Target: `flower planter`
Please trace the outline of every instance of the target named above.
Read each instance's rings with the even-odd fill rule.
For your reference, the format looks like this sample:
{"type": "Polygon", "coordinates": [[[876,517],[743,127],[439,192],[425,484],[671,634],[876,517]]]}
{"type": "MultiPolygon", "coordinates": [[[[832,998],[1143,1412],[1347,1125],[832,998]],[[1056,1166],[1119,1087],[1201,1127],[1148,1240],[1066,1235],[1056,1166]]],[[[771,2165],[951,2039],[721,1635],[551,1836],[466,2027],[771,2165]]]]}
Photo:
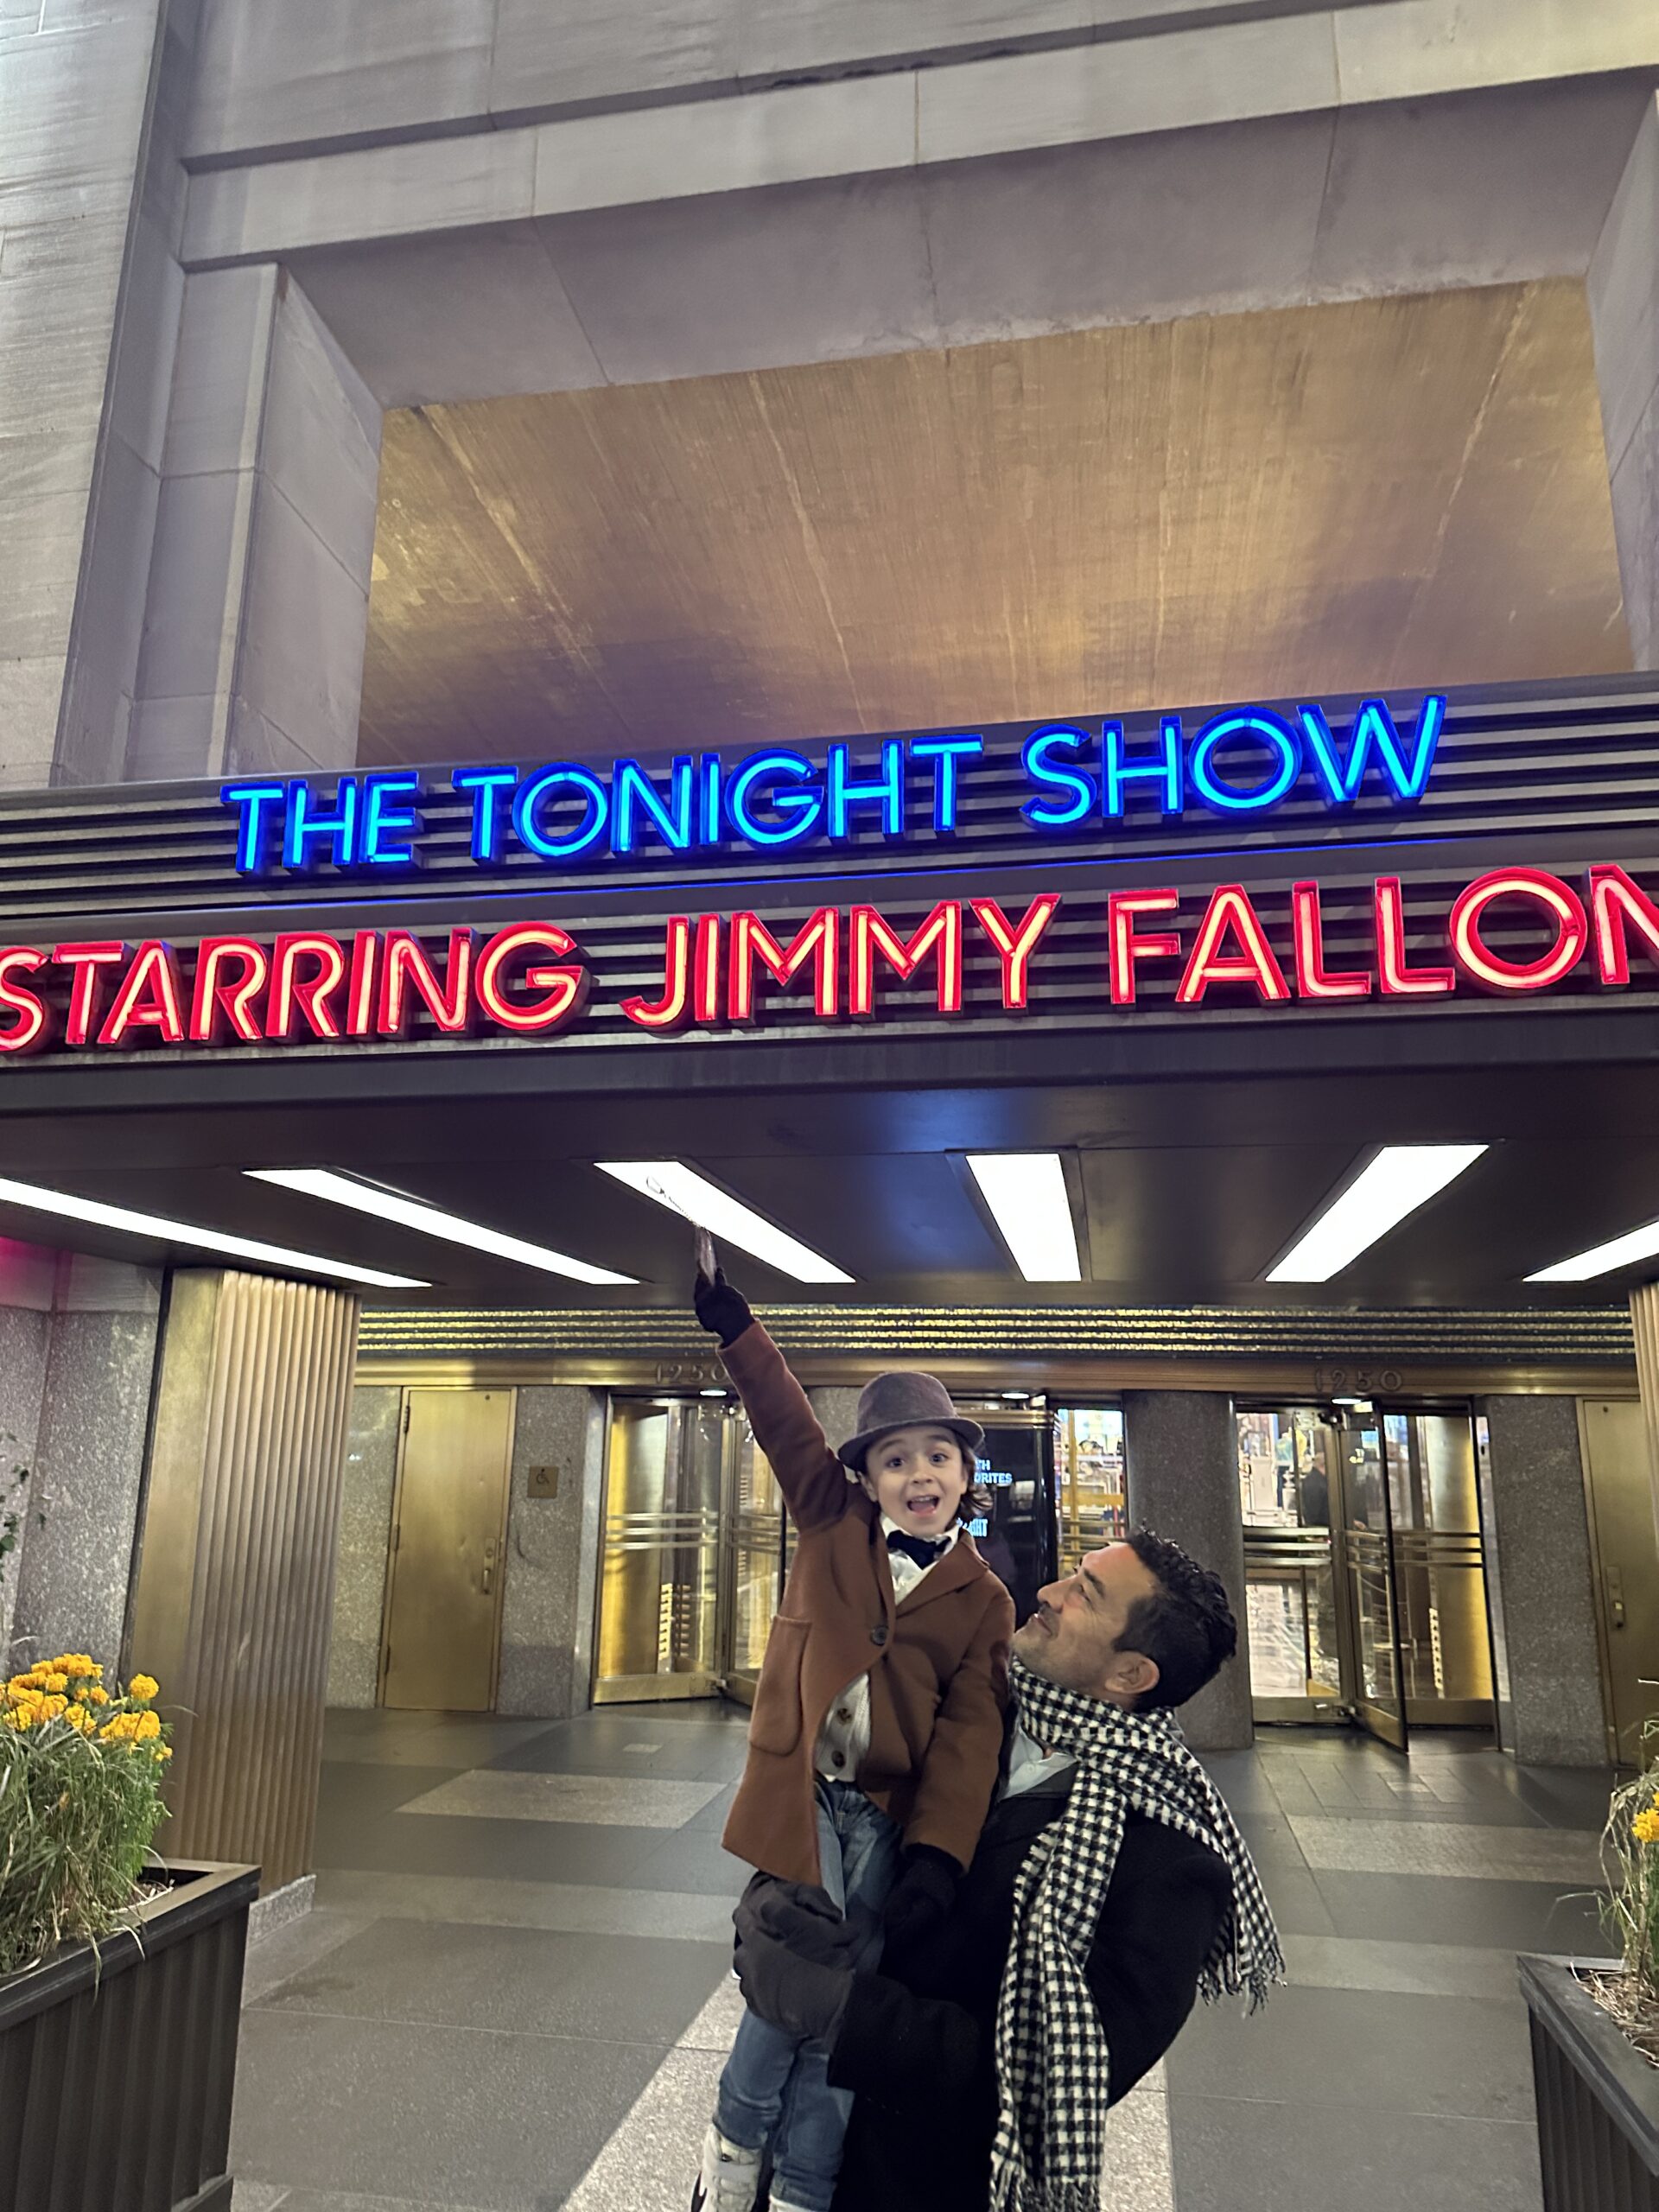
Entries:
{"type": "Polygon", "coordinates": [[[1598,2005],[1579,1978],[1580,1971],[1617,1969],[1613,1961],[1522,1956],[1518,1961],[1522,1987],[1529,2014],[1545,2212],[1659,2212],[1659,2070],[1632,2048],[1615,2021],[1598,2005]]]}
{"type": "Polygon", "coordinates": [[[23,2212],[229,2212],[232,2185],[226,2170],[248,1912],[257,1890],[257,1870],[243,1866],[175,1866],[156,1872],[171,1888],[140,1908],[137,1932],[118,1931],[99,1946],[71,1945],[30,1970],[0,1980],[0,2205],[23,2212]]]}

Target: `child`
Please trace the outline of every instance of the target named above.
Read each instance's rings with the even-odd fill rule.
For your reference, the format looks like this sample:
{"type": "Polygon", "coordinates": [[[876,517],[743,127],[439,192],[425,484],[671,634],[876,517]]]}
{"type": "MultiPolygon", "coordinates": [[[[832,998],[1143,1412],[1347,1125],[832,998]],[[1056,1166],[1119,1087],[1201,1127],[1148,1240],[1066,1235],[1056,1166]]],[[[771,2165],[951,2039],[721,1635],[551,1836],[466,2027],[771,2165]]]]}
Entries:
{"type": "MultiPolygon", "coordinates": [[[[854,1965],[873,1965],[885,1935],[911,1939],[947,1910],[988,1814],[1000,1758],[1013,1603],[958,1520],[983,1430],[957,1414],[945,1387],[931,1376],[901,1372],[878,1376],[860,1396],[857,1432],[833,1454],[804,1392],[741,1295],[718,1274],[696,1280],[697,1318],[721,1338],[724,1361],[798,1526],[798,1547],[768,1644],[751,1719],[747,1766],[723,1835],[726,1847],[770,1876],[824,1888],[844,1916],[869,1924],[854,1965]]],[[[763,2154],[772,2152],[772,2212],[828,2212],[835,2190],[851,2094],[828,2086],[826,2053],[746,2012],[724,2072],[704,2151],[692,2212],[747,2212],[757,2194],[763,2154]]]]}

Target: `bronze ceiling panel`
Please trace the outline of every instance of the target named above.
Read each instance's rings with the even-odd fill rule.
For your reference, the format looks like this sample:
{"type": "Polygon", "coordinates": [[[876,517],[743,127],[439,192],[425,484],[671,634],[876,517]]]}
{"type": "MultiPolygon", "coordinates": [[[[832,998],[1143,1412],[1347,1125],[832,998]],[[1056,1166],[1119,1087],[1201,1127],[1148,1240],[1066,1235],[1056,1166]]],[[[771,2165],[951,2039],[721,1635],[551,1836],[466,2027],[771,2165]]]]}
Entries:
{"type": "Polygon", "coordinates": [[[1581,284],[1556,281],[1120,328],[792,369],[388,414],[363,707],[363,762],[648,751],[1420,683],[1451,684],[1610,673],[1629,667],[1588,318],[1581,284]]]}

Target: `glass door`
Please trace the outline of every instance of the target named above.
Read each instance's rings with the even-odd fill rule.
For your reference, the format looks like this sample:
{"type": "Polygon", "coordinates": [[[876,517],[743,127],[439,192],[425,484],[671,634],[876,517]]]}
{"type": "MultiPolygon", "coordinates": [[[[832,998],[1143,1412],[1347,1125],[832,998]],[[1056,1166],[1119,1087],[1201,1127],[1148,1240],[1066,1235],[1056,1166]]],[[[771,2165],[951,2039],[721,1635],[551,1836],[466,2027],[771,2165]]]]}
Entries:
{"type": "Polygon", "coordinates": [[[783,1513],[775,1480],[741,1412],[722,1399],[614,1400],[610,1421],[594,1689],[594,1703],[732,1695],[750,1703],[781,1586],[783,1513]]]}
{"type": "Polygon", "coordinates": [[[1476,1447],[1472,1422],[1466,1413],[1387,1412],[1381,1414],[1392,1524],[1401,1661],[1408,1718],[1413,1725],[1492,1726],[1495,1719],[1492,1656],[1479,1511],[1476,1447]]]}
{"type": "Polygon", "coordinates": [[[1339,1426],[1332,1426],[1332,1496],[1339,1518],[1332,1523],[1339,1612],[1345,1604],[1352,1662],[1351,1711],[1362,1726],[1398,1750],[1406,1748],[1408,1720],[1400,1648],[1391,1505],[1379,1420],[1373,1413],[1345,1412],[1339,1426]]]}
{"type": "Polygon", "coordinates": [[[1121,1540],[1128,1534],[1123,1416],[1118,1407],[1065,1407],[1055,1414],[1055,1484],[1058,1516],[1061,1573],[1073,1573],[1085,1554],[1121,1540]]]}
{"type": "Polygon", "coordinates": [[[1242,1410],[1236,1414],[1253,1710],[1259,1721],[1355,1721],[1396,1748],[1405,1748],[1407,1717],[1395,1623],[1395,1580],[1381,1427],[1374,1414],[1306,1408],[1242,1410]]]}

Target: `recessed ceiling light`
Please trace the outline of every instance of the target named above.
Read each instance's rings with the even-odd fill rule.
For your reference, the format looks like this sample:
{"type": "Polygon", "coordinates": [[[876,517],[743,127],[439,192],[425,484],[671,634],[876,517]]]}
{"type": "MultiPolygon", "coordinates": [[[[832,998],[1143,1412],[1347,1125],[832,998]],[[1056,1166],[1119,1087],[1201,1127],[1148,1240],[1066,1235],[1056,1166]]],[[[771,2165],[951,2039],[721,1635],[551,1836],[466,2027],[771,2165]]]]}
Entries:
{"type": "Polygon", "coordinates": [[[853,1277],[690,1167],[677,1160],[595,1162],[600,1170],[708,1230],[712,1238],[732,1245],[796,1280],[810,1283],[851,1283],[853,1277]]]}
{"type": "Polygon", "coordinates": [[[1028,1282],[1080,1281],[1082,1275],[1070,1202],[1058,1153],[967,1155],[967,1161],[1017,1267],[1028,1282]]]}
{"type": "Polygon", "coordinates": [[[425,1279],[411,1278],[246,1238],[0,1177],[0,1202],[128,1234],[177,1243],[286,1271],[327,1277],[378,1288],[430,1287],[425,1279]]]}
{"type": "Polygon", "coordinates": [[[1533,1283],[1580,1281],[1659,1255],[1659,1222],[1651,1222],[1529,1275],[1524,1280],[1533,1283]]]}
{"type": "Polygon", "coordinates": [[[1484,1143],[1384,1147],[1302,1234],[1288,1252],[1266,1274],[1268,1282],[1322,1282],[1331,1279],[1395,1226],[1446,1187],[1488,1148],[1484,1143]]]}
{"type": "Polygon", "coordinates": [[[244,1170],[248,1176],[365,1214],[447,1243],[483,1252],[574,1281],[597,1285],[627,1285],[638,1279],[607,1269],[470,1221],[397,1192],[323,1168],[244,1170]]]}

